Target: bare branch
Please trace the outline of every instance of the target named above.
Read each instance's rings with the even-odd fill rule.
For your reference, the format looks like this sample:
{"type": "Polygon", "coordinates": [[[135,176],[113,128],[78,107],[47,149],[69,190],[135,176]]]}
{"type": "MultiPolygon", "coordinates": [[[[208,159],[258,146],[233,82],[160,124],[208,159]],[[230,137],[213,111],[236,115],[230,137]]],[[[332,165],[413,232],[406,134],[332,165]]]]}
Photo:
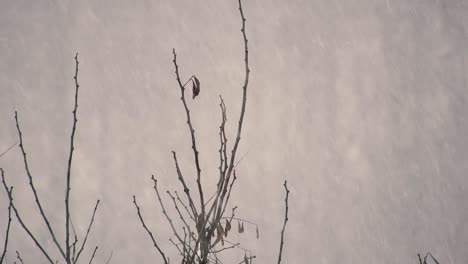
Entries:
{"type": "MultiPolygon", "coordinates": [[[[228,155],[227,146],[227,140],[225,126],[227,120],[226,107],[222,98],[220,95],[220,104],[222,121],[219,130],[219,177],[216,191],[210,199],[205,203],[205,196],[201,181],[201,173],[199,157],[199,153],[196,142],[195,132],[191,118],[190,110],[185,97],[185,86],[192,80],[199,85],[198,80],[193,74],[185,84],[182,84],[177,61],[177,55],[175,49],[173,49],[173,60],[177,82],[181,91],[181,100],[184,107],[191,139],[191,143],[197,172],[197,185],[200,198],[200,207],[198,212],[193,198],[183,176],[179,166],[176,153],[172,152],[179,180],[183,188],[188,200],[188,207],[184,203],[176,193],[177,199],[184,207],[187,213],[195,224],[197,231],[196,235],[191,232],[189,224],[179,208],[175,199],[169,191],[167,192],[172,199],[175,207],[183,224],[184,235],[183,240],[176,230],[172,220],[168,215],[165,209],[157,187],[156,181],[153,176],[154,188],[156,192],[164,214],[178,240],[184,247],[183,249],[171,239],[170,241],[175,244],[180,253],[184,256],[182,263],[186,264],[190,263],[194,263],[197,256],[200,263],[207,263],[208,260],[213,258],[216,263],[220,262],[216,254],[222,251],[236,247],[240,244],[236,244],[220,249],[216,249],[215,246],[219,241],[223,242],[223,237],[227,235],[224,230],[220,222],[223,217],[229,201],[231,192],[236,179],[236,175],[235,168],[243,158],[236,163],[236,155],[241,136],[242,127],[244,119],[250,70],[248,60],[248,42],[245,30],[245,24],[246,20],[243,13],[241,0],[239,0],[239,9],[242,22],[242,32],[244,45],[245,79],[242,87],[243,91],[242,102],[237,130],[236,139],[231,151],[231,155],[228,155]],[[187,234],[185,228],[188,228],[188,248],[187,245],[187,234]],[[212,241],[215,236],[216,231],[217,237],[214,242],[212,241]],[[193,237],[194,241],[190,241],[193,237]]],[[[140,214],[139,217],[148,233],[152,236],[145,226],[140,214]]],[[[139,213],[138,207],[134,197],[134,202],[139,213]]],[[[231,221],[234,216],[234,207],[231,221]]],[[[194,90],[194,96],[198,93],[194,90]]],[[[194,86],[194,89],[199,88],[194,86]]]]}
{"type": "Polygon", "coordinates": [[[245,264],[243,263],[247,264],[251,263],[253,259],[257,258],[256,257],[255,254],[254,256],[250,256],[246,259],[250,262],[246,263],[245,262],[245,258],[238,263],[239,264],[245,264]]]}
{"type": "Polygon", "coordinates": [[[136,200],[135,196],[133,196],[133,201],[135,206],[137,210],[137,214],[145,230],[146,230],[152,241],[154,246],[159,252],[163,259],[165,264],[168,264],[168,261],[165,255],[157,243],[152,233],[147,227],[142,217],[140,212],[140,208],[137,203],[136,200]]]}
{"type": "Polygon", "coordinates": [[[159,192],[157,188],[157,181],[154,177],[154,175],[153,174],[151,180],[152,178],[154,185],[154,189],[156,193],[164,215],[169,223],[174,234],[180,242],[184,242],[183,241],[177,232],[174,225],[172,220],[167,213],[163,203],[160,196],[159,192]]]}
{"type": "Polygon", "coordinates": [[[96,251],[98,250],[98,246],[96,246],[94,250],[90,260],[89,263],[90,264],[91,264],[95,256],[96,251]]]}
{"type": "MultiPolygon", "coordinates": [[[[11,211],[13,203],[11,198],[10,200],[9,198],[8,214],[8,218],[6,232],[4,245],[1,257],[0,258],[0,263],[3,263],[3,261],[5,258],[7,250],[8,245],[10,228],[11,224],[11,211]]],[[[7,193],[8,197],[11,197],[12,195],[13,187],[10,187],[9,191],[7,188],[7,193]]],[[[0,168],[2,174],[2,178],[4,177],[4,173],[2,168],[0,168]]]]}
{"type": "MultiPolygon", "coordinates": [[[[245,69],[245,78],[243,86],[243,97],[240,116],[239,118],[237,134],[235,142],[232,150],[228,170],[227,168],[226,178],[227,184],[232,173],[234,169],[235,155],[236,157],[237,150],[241,137],[242,126],[245,113],[247,97],[247,91],[249,79],[250,71],[249,67],[248,48],[248,42],[245,30],[245,24],[246,20],[243,12],[241,0],[239,0],[239,8],[240,14],[242,21],[242,26],[241,31],[243,36],[245,56],[244,55],[245,69]]],[[[213,223],[219,221],[220,216],[224,213],[227,203],[229,199],[229,195],[225,202],[223,202],[227,190],[228,189],[224,188],[220,203],[218,205],[218,200],[216,199],[212,207],[207,215],[209,217],[213,207],[217,207],[215,211],[215,216],[213,223]]],[[[210,233],[214,231],[214,227],[211,227],[210,233]]]]}
{"type": "Polygon", "coordinates": [[[69,228],[70,224],[70,213],[69,200],[70,192],[71,170],[72,162],[74,147],[74,140],[76,128],[77,119],[78,97],[79,84],[78,81],[78,74],[79,68],[78,53],[76,53],[75,58],[76,63],[74,80],[75,82],[75,95],[73,115],[73,124],[70,143],[70,150],[67,169],[66,193],[65,201],[66,215],[65,222],[66,220],[66,258],[67,264],[71,264],[70,251],[70,232],[69,228]]]}
{"type": "Polygon", "coordinates": [[[257,227],[259,226],[255,223],[244,219],[238,218],[231,216],[233,217],[222,217],[222,219],[225,219],[236,220],[244,222],[257,227]]]}
{"type": "MultiPolygon", "coordinates": [[[[168,191],[167,192],[167,193],[171,198],[173,201],[174,206],[179,215],[179,217],[184,224],[187,228],[189,232],[190,236],[191,234],[191,230],[190,226],[186,221],[181,212],[178,206],[174,196],[168,191]]],[[[184,231],[185,233],[185,230],[184,231]]]]}
{"type": "Polygon", "coordinates": [[[284,243],[284,233],[287,221],[288,221],[288,211],[289,205],[288,207],[289,190],[287,187],[287,181],[285,181],[283,185],[284,185],[285,190],[286,194],[285,201],[285,216],[283,226],[281,233],[280,250],[279,249],[278,264],[282,263],[281,262],[283,245],[284,243]]]}
{"type": "MultiPolygon", "coordinates": [[[[181,249],[179,247],[177,243],[176,243],[170,238],[169,240],[176,248],[179,252],[181,256],[185,256],[181,249]]],[[[182,244],[182,245],[185,243],[182,242],[178,244],[182,244]]],[[[185,245],[184,246],[184,251],[185,249],[185,245]]]]}
{"type": "Polygon", "coordinates": [[[88,236],[92,227],[92,225],[94,221],[95,214],[98,208],[100,201],[101,200],[97,200],[90,222],[88,226],[88,228],[84,239],[80,249],[77,254],[76,257],[75,263],[78,262],[79,257],[83,250],[87,241],[88,236]]]}
{"type": "Polygon", "coordinates": [[[228,247],[224,247],[218,250],[215,250],[210,253],[216,253],[214,254],[218,253],[222,252],[222,251],[234,248],[240,245],[240,243],[236,243],[228,247]]]}
{"type": "Polygon", "coordinates": [[[17,258],[20,262],[21,264],[25,264],[24,263],[18,251],[16,251],[17,257],[17,258]]]}
{"type": "Polygon", "coordinates": [[[18,221],[22,227],[28,234],[33,241],[34,241],[36,245],[51,264],[54,264],[52,260],[41,244],[38,241],[28,228],[24,223],[17,210],[14,204],[12,192],[9,192],[10,189],[7,184],[5,180],[4,173],[3,169],[0,168],[2,179],[2,183],[6,192],[8,193],[9,199],[14,212],[16,217],[18,221]]]}
{"type": "Polygon", "coordinates": [[[184,189],[184,191],[189,201],[189,204],[192,210],[192,211],[194,218],[198,219],[198,213],[195,206],[192,198],[190,194],[190,191],[186,184],[182,174],[178,163],[177,156],[175,151],[172,151],[177,173],[178,174],[178,178],[182,185],[184,189]]]}
{"type": "MultiPolygon", "coordinates": [[[[23,158],[26,172],[29,180],[29,184],[31,188],[35,198],[36,204],[44,221],[53,240],[57,248],[58,248],[64,259],[66,259],[66,256],[62,248],[58,242],[56,238],[55,234],[51,226],[47,217],[46,216],[40,201],[33,181],[33,177],[31,175],[26,156],[27,156],[25,150],[24,150],[22,134],[19,124],[17,112],[15,110],[15,115],[16,125],[19,137],[20,144],[19,145],[23,155],[23,158]]],[[[69,246],[67,243],[67,247],[69,246]]]]}
{"type": "Polygon", "coordinates": [[[11,150],[18,142],[16,142],[13,144],[6,150],[2,153],[0,154],[0,158],[11,150]]]}
{"type": "Polygon", "coordinates": [[[200,197],[201,211],[202,209],[201,215],[205,216],[204,215],[204,198],[203,191],[201,183],[201,171],[199,161],[199,152],[196,145],[195,133],[190,116],[190,111],[186,102],[185,97],[185,88],[182,84],[180,79],[177,61],[177,56],[174,48],[173,51],[173,61],[175,68],[176,78],[178,83],[181,90],[181,100],[184,106],[186,114],[187,120],[187,124],[190,131],[192,142],[192,147],[194,155],[196,168],[197,172],[197,183],[200,197]]]}
{"type": "Polygon", "coordinates": [[[178,191],[174,191],[177,199],[179,202],[185,209],[187,213],[194,222],[195,220],[195,219],[192,215],[190,211],[189,212],[188,208],[181,200],[177,192],[178,191]]]}
{"type": "Polygon", "coordinates": [[[111,253],[107,261],[106,260],[106,264],[109,264],[111,260],[113,255],[113,251],[111,251],[111,253]]]}
{"type": "Polygon", "coordinates": [[[427,254],[428,255],[433,259],[433,260],[436,264],[440,264],[439,263],[435,258],[429,251],[427,254]]]}
{"type": "Polygon", "coordinates": [[[228,175],[230,175],[234,167],[235,158],[238,146],[241,138],[241,134],[246,106],[248,85],[250,72],[249,64],[249,60],[248,53],[249,55],[248,46],[248,41],[245,30],[245,24],[246,20],[243,12],[241,0],[239,0],[239,9],[242,21],[242,26],[241,31],[243,36],[245,56],[244,55],[245,69],[245,78],[243,86],[243,97],[240,116],[239,118],[237,134],[235,142],[233,148],[231,152],[231,157],[229,166],[228,175]]]}
{"type": "Polygon", "coordinates": [[[233,181],[232,179],[231,183],[229,187],[229,190],[227,194],[227,197],[225,201],[223,211],[222,209],[221,215],[224,215],[225,211],[227,207],[227,204],[230,198],[231,192],[234,184],[237,178],[235,169],[233,175],[233,181]]]}
{"type": "Polygon", "coordinates": [[[72,243],[71,247],[73,251],[72,256],[71,254],[72,263],[76,263],[76,245],[78,242],[78,240],[75,228],[71,217],[70,219],[70,223],[72,228],[74,239],[73,243],[72,243]]]}

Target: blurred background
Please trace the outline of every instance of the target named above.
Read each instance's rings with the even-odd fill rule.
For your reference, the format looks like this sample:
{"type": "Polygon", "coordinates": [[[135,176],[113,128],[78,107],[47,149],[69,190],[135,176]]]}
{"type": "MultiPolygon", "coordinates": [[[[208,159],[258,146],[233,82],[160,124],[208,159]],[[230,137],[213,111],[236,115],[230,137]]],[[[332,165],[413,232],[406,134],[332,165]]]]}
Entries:
{"type": "MultiPolygon", "coordinates": [[[[283,181],[287,179],[291,190],[289,220],[286,230],[283,257],[285,263],[417,263],[417,254],[429,251],[442,263],[462,263],[468,261],[468,176],[468,100],[466,57],[467,52],[468,4],[461,0],[348,0],[267,1],[245,0],[244,7],[249,41],[251,74],[245,121],[238,157],[248,153],[237,168],[238,180],[230,201],[239,207],[236,215],[259,224],[260,239],[255,239],[255,228],[245,225],[246,233],[238,238],[242,246],[253,250],[258,264],[276,262],[284,211],[283,181]]],[[[214,191],[218,162],[219,94],[225,98],[228,113],[229,147],[233,143],[241,102],[244,73],[243,46],[237,1],[141,0],[136,1],[0,0],[0,153],[18,140],[14,117],[17,109],[31,169],[40,198],[60,240],[64,240],[64,196],[74,95],[74,54],[79,51],[79,105],[72,178],[72,217],[79,236],[84,236],[96,199],[102,200],[82,261],[87,262],[95,245],[99,246],[94,263],[104,263],[113,251],[112,263],[159,263],[161,259],[138,220],[131,196],[137,196],[148,226],[154,231],[164,250],[176,261],[175,252],[169,240],[172,233],[160,210],[150,178],[154,173],[162,190],[180,190],[170,150],[177,151],[182,168],[190,184],[196,184],[189,134],[172,63],[172,48],[176,49],[183,82],[195,73],[201,83],[201,94],[194,100],[188,100],[199,145],[204,187],[214,191]]],[[[35,234],[58,256],[36,209],[25,172],[20,149],[15,147],[0,159],[7,181],[13,185],[16,205],[35,234]]],[[[41,253],[14,219],[8,250],[11,262],[17,249],[26,263],[46,263],[41,253]]],[[[0,231],[6,227],[8,200],[3,189],[0,193],[0,231]]],[[[233,251],[237,259],[227,258],[225,264],[243,258],[243,251],[233,251]]],[[[171,201],[164,196],[168,208],[171,201]]]]}

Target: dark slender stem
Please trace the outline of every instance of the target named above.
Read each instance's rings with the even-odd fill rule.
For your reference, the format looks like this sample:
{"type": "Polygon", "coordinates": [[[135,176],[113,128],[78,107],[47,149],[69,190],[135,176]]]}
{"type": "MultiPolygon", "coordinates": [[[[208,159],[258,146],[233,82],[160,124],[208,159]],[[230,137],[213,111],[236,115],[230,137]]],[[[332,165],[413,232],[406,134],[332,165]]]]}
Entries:
{"type": "MultiPolygon", "coordinates": [[[[237,133],[234,145],[232,149],[231,154],[229,165],[225,174],[226,181],[229,181],[231,175],[234,171],[235,163],[235,159],[239,143],[241,138],[241,134],[245,112],[247,99],[247,92],[250,73],[249,65],[248,48],[248,42],[245,30],[245,24],[246,20],[243,12],[241,0],[239,0],[239,10],[242,22],[242,26],[241,31],[243,36],[244,44],[244,50],[245,76],[244,83],[242,88],[243,92],[241,111],[238,123],[237,133]]],[[[222,195],[221,200],[218,205],[218,200],[216,199],[207,215],[208,218],[213,210],[212,209],[217,206],[214,211],[216,212],[213,223],[215,224],[223,214],[226,206],[229,199],[229,193],[226,200],[224,200],[226,194],[227,188],[225,188],[217,195],[222,195]]],[[[215,226],[211,227],[210,232],[214,232],[215,226]]]]}
{"type": "Polygon", "coordinates": [[[101,200],[97,200],[93,212],[86,234],[80,249],[77,254],[76,258],[75,263],[78,262],[79,257],[81,254],[84,248],[87,241],[87,239],[93,224],[95,215],[99,205],[100,201],[101,200]]]}
{"type": "Polygon", "coordinates": [[[188,231],[191,236],[191,230],[190,225],[189,225],[183,216],[183,215],[178,206],[174,196],[168,191],[167,192],[167,193],[171,198],[173,201],[174,206],[176,210],[178,213],[179,217],[184,224],[188,231]]]}
{"type": "Polygon", "coordinates": [[[71,170],[72,162],[74,147],[74,140],[76,128],[77,119],[78,97],[79,84],[78,81],[78,74],[79,68],[78,53],[76,53],[75,58],[76,63],[74,80],[75,82],[75,95],[73,115],[73,124],[70,143],[70,150],[67,169],[66,192],[65,200],[66,216],[65,220],[66,224],[66,260],[67,264],[71,264],[70,247],[70,229],[69,231],[70,223],[70,208],[69,203],[71,175],[71,170]]]}
{"type": "Polygon", "coordinates": [[[29,180],[29,184],[35,198],[36,204],[45,223],[52,238],[54,243],[62,255],[63,258],[66,259],[66,256],[56,237],[47,217],[46,216],[42,206],[34,184],[33,178],[30,172],[29,166],[27,160],[27,155],[24,149],[22,134],[19,123],[18,119],[18,115],[16,111],[15,112],[15,117],[16,125],[19,137],[19,145],[22,152],[25,169],[29,180]]]}
{"type": "Polygon", "coordinates": [[[147,227],[142,217],[140,212],[140,208],[137,203],[136,200],[135,196],[133,196],[133,201],[135,206],[137,210],[137,214],[139,218],[141,223],[142,223],[143,227],[146,231],[150,237],[152,241],[154,246],[158,251],[162,257],[164,261],[165,264],[168,264],[168,260],[163,252],[157,243],[152,233],[147,227]]]}
{"type": "Polygon", "coordinates": [[[76,244],[78,243],[78,239],[75,228],[73,223],[72,218],[70,218],[70,222],[71,226],[73,232],[74,240],[71,246],[73,252],[72,253],[71,260],[72,258],[72,263],[76,263],[76,244]]]}
{"type": "Polygon", "coordinates": [[[14,144],[13,144],[6,150],[2,153],[0,154],[0,158],[11,150],[17,143],[16,141],[14,144]]]}
{"type": "Polygon", "coordinates": [[[178,163],[177,156],[175,151],[172,151],[177,173],[178,174],[178,178],[182,185],[184,189],[184,193],[186,194],[187,198],[189,201],[189,205],[192,210],[192,213],[195,219],[198,219],[198,213],[195,206],[192,198],[190,194],[190,190],[187,185],[182,174],[178,163]]]}
{"type": "Polygon", "coordinates": [[[17,257],[17,258],[20,262],[21,264],[25,264],[24,263],[18,251],[16,251],[17,257]]]}
{"type": "Polygon", "coordinates": [[[183,202],[180,198],[176,190],[175,193],[176,197],[179,202],[185,209],[185,210],[191,219],[195,221],[195,219],[191,213],[188,209],[188,208],[183,202]]]}
{"type": "Polygon", "coordinates": [[[190,111],[186,102],[185,97],[185,89],[184,85],[182,85],[179,74],[179,67],[177,63],[177,56],[174,48],[173,51],[173,61],[175,68],[176,78],[178,83],[181,90],[181,100],[184,106],[186,114],[187,120],[187,124],[190,131],[195,162],[197,173],[197,184],[200,197],[201,210],[201,214],[203,217],[205,212],[204,209],[204,198],[203,191],[201,183],[201,170],[199,160],[199,152],[197,148],[195,135],[195,131],[193,127],[190,115],[190,111]]]}
{"type": "Polygon", "coordinates": [[[256,223],[246,220],[239,218],[233,217],[229,217],[229,216],[227,217],[222,217],[222,219],[228,219],[241,221],[255,226],[258,227],[258,225],[256,223]]]}
{"type": "Polygon", "coordinates": [[[219,253],[225,250],[231,249],[236,247],[240,245],[240,243],[236,243],[228,247],[220,248],[222,249],[212,251],[211,253],[219,253]]]}
{"type": "Polygon", "coordinates": [[[173,221],[169,216],[166,211],[165,207],[160,196],[157,186],[157,181],[154,177],[154,175],[152,175],[152,178],[151,178],[154,184],[154,189],[157,195],[158,200],[160,204],[164,215],[169,223],[174,234],[177,238],[179,242],[183,242],[183,241],[177,232],[173,223],[173,221]]]}
{"type": "Polygon", "coordinates": [[[426,256],[429,255],[433,260],[436,264],[440,264],[439,263],[435,258],[429,251],[426,256]]]}
{"type": "MultiPolygon", "coordinates": [[[[249,256],[248,259],[250,262],[251,263],[254,258],[255,260],[256,256],[255,255],[253,256],[249,256]]],[[[239,264],[244,264],[245,262],[245,260],[241,260],[241,261],[237,263],[239,264]]]]}
{"type": "Polygon", "coordinates": [[[5,180],[3,169],[0,169],[2,178],[2,183],[6,192],[8,193],[9,199],[11,203],[13,210],[18,221],[22,227],[27,233],[34,242],[36,245],[51,264],[55,264],[54,263],[51,258],[48,254],[44,249],[43,247],[31,232],[27,226],[25,225],[16,208],[13,201],[13,197],[12,193],[9,192],[9,188],[5,180]]]}
{"type": "MultiPolygon", "coordinates": [[[[11,214],[12,206],[13,204],[12,199],[7,199],[9,200],[8,213],[8,218],[4,245],[1,257],[0,258],[0,263],[3,263],[4,260],[6,255],[8,245],[9,237],[11,222],[11,214]]],[[[8,197],[11,197],[12,195],[13,187],[10,187],[9,191],[7,188],[7,193],[8,197]]],[[[2,168],[0,168],[2,174],[2,178],[4,177],[4,173],[2,168]]]]}
{"type": "Polygon", "coordinates": [[[233,148],[231,152],[231,156],[228,173],[229,176],[234,168],[235,158],[238,146],[241,138],[241,134],[246,106],[247,96],[247,92],[249,81],[250,71],[249,64],[249,60],[248,41],[245,30],[245,24],[246,20],[243,12],[241,0],[239,0],[239,9],[242,21],[242,27],[241,31],[243,36],[244,44],[244,50],[245,54],[244,58],[245,66],[245,77],[243,87],[243,97],[240,116],[239,118],[237,134],[233,148]]]}
{"type": "Polygon", "coordinates": [[[289,205],[288,207],[289,190],[287,186],[287,181],[285,181],[283,185],[284,185],[285,190],[286,194],[285,199],[285,214],[284,221],[281,233],[280,250],[279,248],[278,264],[282,263],[281,262],[283,245],[284,243],[284,235],[285,229],[288,219],[288,213],[289,205]]]}
{"type": "Polygon", "coordinates": [[[89,263],[90,264],[91,264],[95,256],[96,251],[98,250],[98,246],[96,246],[94,250],[90,260],[89,263]]]}
{"type": "Polygon", "coordinates": [[[113,255],[113,251],[111,251],[111,253],[107,261],[106,260],[106,264],[109,264],[111,260],[113,255]]]}

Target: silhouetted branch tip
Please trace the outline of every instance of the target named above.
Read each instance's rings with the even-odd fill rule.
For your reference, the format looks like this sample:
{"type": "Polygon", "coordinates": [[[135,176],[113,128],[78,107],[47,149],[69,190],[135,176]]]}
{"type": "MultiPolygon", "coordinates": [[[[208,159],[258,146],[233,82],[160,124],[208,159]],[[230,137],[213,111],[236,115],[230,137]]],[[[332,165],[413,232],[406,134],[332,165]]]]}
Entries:
{"type": "Polygon", "coordinates": [[[284,235],[285,229],[288,219],[288,213],[289,205],[288,207],[289,190],[287,186],[287,181],[285,181],[283,185],[285,189],[286,194],[285,197],[285,215],[283,225],[281,232],[280,249],[279,248],[278,264],[282,263],[281,262],[283,249],[284,239],[284,235]]]}
{"type": "Polygon", "coordinates": [[[154,246],[158,251],[163,259],[164,263],[167,264],[168,264],[168,260],[156,241],[154,237],[152,232],[149,230],[144,221],[140,211],[140,208],[137,203],[135,195],[133,195],[133,202],[136,208],[137,212],[137,214],[143,227],[146,231],[150,237],[152,241],[154,246]]]}

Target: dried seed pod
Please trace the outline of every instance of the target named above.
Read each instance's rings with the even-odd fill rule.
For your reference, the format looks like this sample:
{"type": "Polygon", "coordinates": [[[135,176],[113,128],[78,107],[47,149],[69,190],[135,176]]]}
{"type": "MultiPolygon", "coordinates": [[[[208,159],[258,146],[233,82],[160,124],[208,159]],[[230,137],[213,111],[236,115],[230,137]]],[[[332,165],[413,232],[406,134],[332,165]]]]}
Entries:
{"type": "Polygon", "coordinates": [[[224,230],[220,222],[217,227],[217,232],[218,236],[222,236],[224,234],[224,230]]]}
{"type": "Polygon", "coordinates": [[[256,228],[256,238],[259,239],[259,230],[257,225],[256,228]]]}
{"type": "Polygon", "coordinates": [[[198,79],[194,76],[193,75],[192,84],[192,89],[193,95],[193,99],[195,99],[195,97],[199,95],[200,91],[200,83],[198,79]]]}
{"type": "Polygon", "coordinates": [[[225,233],[225,237],[227,237],[228,233],[231,229],[231,225],[230,221],[226,219],[225,233]]]}
{"type": "Polygon", "coordinates": [[[239,234],[240,233],[244,233],[244,226],[242,221],[240,224],[239,234]]]}

